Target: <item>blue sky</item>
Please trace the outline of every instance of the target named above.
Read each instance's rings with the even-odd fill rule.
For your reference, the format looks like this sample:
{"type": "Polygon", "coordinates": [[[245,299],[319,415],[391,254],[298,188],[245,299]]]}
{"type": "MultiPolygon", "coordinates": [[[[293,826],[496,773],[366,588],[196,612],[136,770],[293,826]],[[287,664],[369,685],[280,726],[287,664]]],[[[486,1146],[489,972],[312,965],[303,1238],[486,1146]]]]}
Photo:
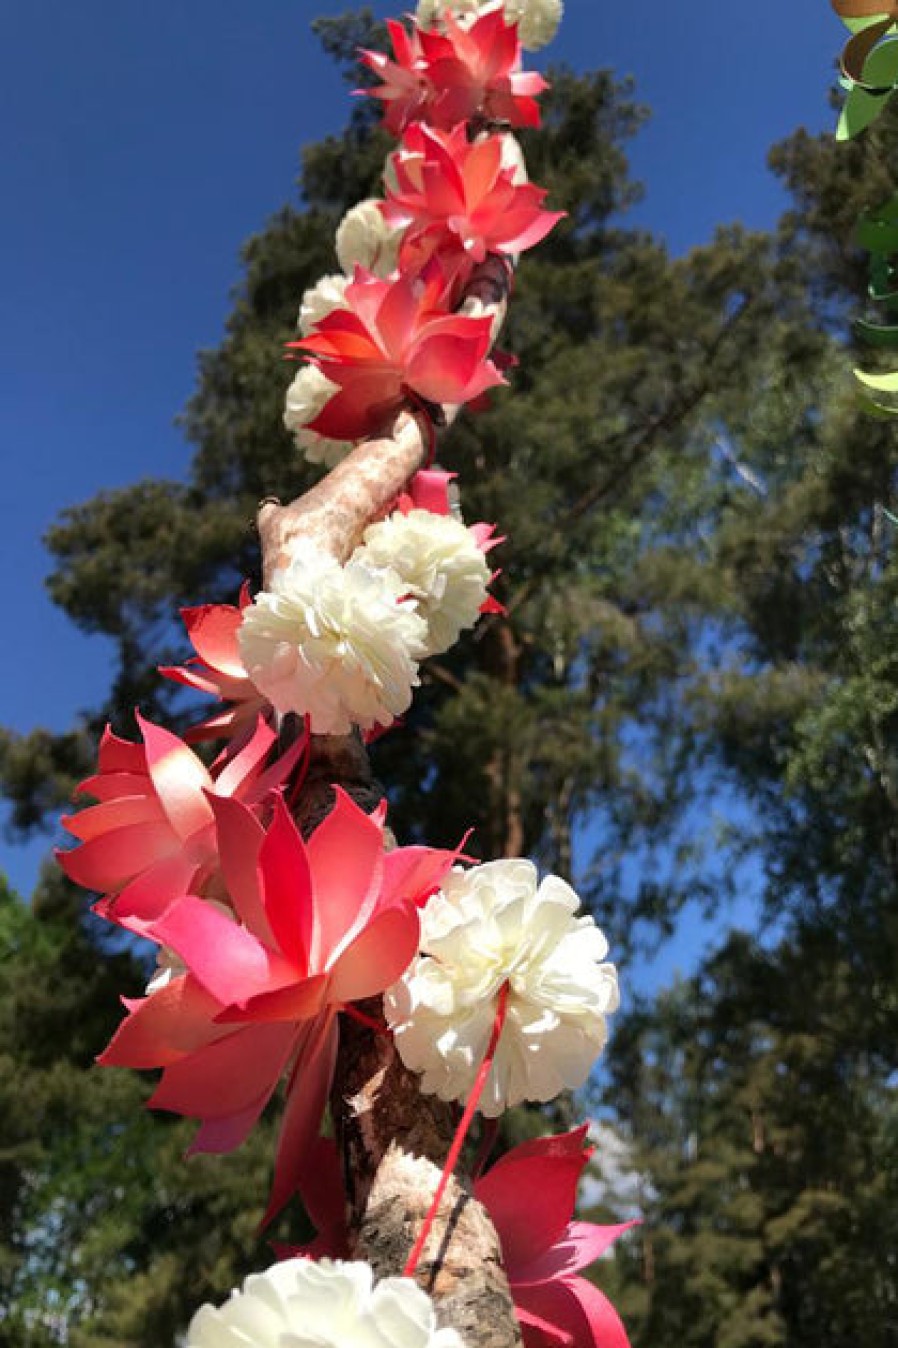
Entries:
{"type": "MultiPolygon", "coordinates": [[[[218,342],[239,272],[238,249],[295,191],[299,147],[342,125],[349,107],[346,88],[308,30],[311,17],[328,9],[324,0],[81,0],[35,0],[5,7],[0,68],[0,152],[5,188],[0,223],[3,323],[0,332],[0,566],[11,612],[0,675],[0,722],[23,732],[41,724],[60,730],[101,698],[109,679],[105,641],[80,635],[50,604],[43,587],[49,563],[40,539],[61,508],[144,476],[183,476],[191,453],[173,422],[193,387],[196,352],[218,342]]],[[[604,67],[635,76],[638,98],[652,108],[652,119],[633,147],[632,164],[647,193],[632,218],[665,237],[675,253],[708,240],[716,224],[736,220],[761,229],[773,223],[785,200],[764,166],[768,146],[802,124],[817,132],[833,123],[826,99],[843,30],[825,0],[757,0],[751,7],[711,0],[607,6],[596,0],[570,0],[559,39],[539,60],[564,60],[579,70],[604,67]]],[[[33,880],[38,848],[15,849],[0,841],[0,865],[25,893],[33,880]]],[[[394,5],[375,3],[377,14],[395,14],[394,5]]]]}

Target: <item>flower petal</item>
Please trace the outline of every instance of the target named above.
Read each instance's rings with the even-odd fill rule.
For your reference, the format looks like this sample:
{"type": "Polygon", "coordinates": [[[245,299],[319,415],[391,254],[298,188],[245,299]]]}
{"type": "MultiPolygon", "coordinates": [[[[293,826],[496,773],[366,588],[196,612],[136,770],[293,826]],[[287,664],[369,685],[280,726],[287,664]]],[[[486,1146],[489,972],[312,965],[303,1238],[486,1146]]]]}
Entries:
{"type": "Polygon", "coordinates": [[[176,735],[146,720],[137,713],[136,718],[144,740],[148,770],[161,804],[175,833],[184,841],[212,822],[211,810],[203,793],[212,787],[212,781],[202,762],[176,735]]]}
{"type": "Polygon", "coordinates": [[[187,896],[174,902],[152,927],[152,938],[178,952],[192,974],[222,1006],[243,1005],[252,997],[289,986],[297,980],[296,968],[281,955],[265,946],[249,931],[202,899],[187,896]]]}
{"type": "Polygon", "coordinates": [[[561,1277],[570,1277],[602,1257],[616,1240],[626,1231],[639,1224],[638,1220],[616,1225],[601,1225],[584,1222],[572,1222],[551,1248],[536,1256],[529,1264],[515,1264],[515,1280],[517,1284],[545,1282],[561,1277]]]}
{"type": "Polygon", "coordinates": [[[354,937],[377,906],[383,872],[384,840],[383,829],[340,788],[335,788],[335,805],[305,844],[314,895],[315,924],[312,945],[312,968],[321,969],[328,967],[339,948],[354,937]]]}
{"type": "Polygon", "coordinates": [[[327,1015],[321,1023],[310,1030],[300,1046],[288,1088],[287,1101],[279,1137],[272,1189],[263,1224],[268,1225],[294,1194],[303,1192],[314,1154],[313,1143],[319,1131],[333,1077],[339,1038],[336,1017],[327,1015]]]}
{"type": "Polygon", "coordinates": [[[411,904],[388,909],[372,919],[364,929],[337,959],[333,969],[329,996],[333,1002],[346,1003],[377,995],[398,979],[409,965],[417,952],[420,926],[417,910],[411,904]]]}
{"type": "Polygon", "coordinates": [[[245,1113],[261,1099],[267,1099],[275,1088],[293,1049],[297,1033],[295,1025],[269,1024],[243,1026],[222,1036],[219,1027],[210,1022],[210,1033],[220,1037],[167,1067],[160,1083],[148,1103],[151,1107],[163,1109],[197,1119],[225,1119],[245,1113]]]}
{"type": "Polygon", "coordinates": [[[106,1049],[97,1058],[98,1063],[140,1069],[163,1067],[188,1055],[208,1042],[210,1036],[221,1037],[230,1031],[223,1029],[217,1033],[211,1023],[219,1004],[194,980],[186,975],[175,979],[146,998],[125,1001],[130,1013],[117,1029],[106,1049]]]}

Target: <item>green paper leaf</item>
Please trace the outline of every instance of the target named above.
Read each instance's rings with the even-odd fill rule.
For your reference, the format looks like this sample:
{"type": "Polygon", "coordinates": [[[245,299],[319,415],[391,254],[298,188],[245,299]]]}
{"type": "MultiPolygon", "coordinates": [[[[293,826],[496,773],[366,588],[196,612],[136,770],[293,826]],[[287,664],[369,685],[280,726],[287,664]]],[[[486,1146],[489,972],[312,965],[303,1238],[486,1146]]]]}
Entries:
{"type": "Polygon", "coordinates": [[[866,388],[874,391],[898,395],[898,371],[879,374],[868,372],[855,368],[853,372],[857,380],[866,388]]]}
{"type": "Polygon", "coordinates": [[[898,275],[889,255],[875,252],[871,258],[868,292],[869,297],[890,311],[898,304],[898,275]]]}
{"type": "Polygon", "coordinates": [[[863,77],[865,84],[883,88],[894,85],[898,76],[898,37],[889,36],[878,43],[865,61],[863,69],[863,77]]]}
{"type": "Polygon", "coordinates": [[[836,133],[836,140],[843,141],[852,139],[868,127],[879,115],[891,95],[891,93],[872,95],[855,85],[847,97],[840,116],[836,133]]]}
{"type": "Polygon", "coordinates": [[[888,325],[873,323],[858,318],[853,325],[856,336],[866,344],[878,348],[888,348],[898,346],[898,325],[888,325]]]}
{"type": "Polygon", "coordinates": [[[898,407],[893,409],[880,404],[861,391],[858,398],[858,404],[860,408],[866,415],[882,421],[888,421],[898,419],[898,407]]]}
{"type": "Polygon", "coordinates": [[[883,11],[877,14],[858,18],[848,18],[840,16],[846,28],[853,34],[863,31],[865,29],[883,21],[887,15],[887,11],[883,11]]]}

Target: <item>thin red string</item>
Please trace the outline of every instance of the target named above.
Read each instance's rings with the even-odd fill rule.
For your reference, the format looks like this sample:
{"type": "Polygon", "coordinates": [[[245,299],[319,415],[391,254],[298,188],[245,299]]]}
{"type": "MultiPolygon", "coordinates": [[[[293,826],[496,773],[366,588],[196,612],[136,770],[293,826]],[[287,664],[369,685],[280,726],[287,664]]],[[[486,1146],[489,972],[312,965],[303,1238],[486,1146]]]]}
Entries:
{"type": "Polygon", "coordinates": [[[463,1114],[453,1139],[438,1185],[417,1239],[409,1256],[402,1276],[412,1277],[416,1270],[450,1178],[457,1164],[465,1140],[486,1084],[506,1018],[509,986],[506,981],[499,991],[497,1008],[490,1040],[463,1114]]]}
{"type": "Polygon", "coordinates": [[[386,1025],[377,1021],[363,1012],[351,1003],[344,1003],[340,1008],[342,1012],[362,1025],[380,1035],[389,1035],[390,1031],[386,1025]]]}

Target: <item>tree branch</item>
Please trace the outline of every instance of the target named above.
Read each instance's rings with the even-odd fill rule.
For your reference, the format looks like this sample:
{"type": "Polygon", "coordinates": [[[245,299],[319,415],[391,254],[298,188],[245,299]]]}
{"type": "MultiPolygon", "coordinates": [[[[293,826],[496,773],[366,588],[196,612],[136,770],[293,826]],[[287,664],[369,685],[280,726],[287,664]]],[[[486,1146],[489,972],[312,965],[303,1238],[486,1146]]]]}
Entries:
{"type": "MultiPolygon", "coordinates": [[[[431,1201],[455,1130],[457,1109],[420,1092],[417,1076],[405,1070],[387,1033],[380,1034],[344,1016],[331,1107],[349,1198],[351,1239],[356,1256],[367,1259],[379,1275],[400,1275],[431,1201]]],[[[428,447],[419,422],[408,412],[398,418],[391,436],[361,444],[315,487],[287,506],[271,501],[261,503],[258,518],[265,586],[290,562],[291,550],[299,538],[309,538],[343,563],[359,543],[367,525],[380,516],[424,463],[428,447]]],[[[415,1278],[432,1294],[440,1324],[457,1329],[468,1348],[516,1348],[522,1341],[501,1259],[498,1237],[484,1209],[472,1197],[463,1177],[455,1174],[415,1278]]],[[[384,793],[372,777],[368,756],[359,736],[312,736],[306,780],[294,811],[299,827],[307,836],[333,807],[333,785],[341,786],[364,808],[371,810],[384,793]]],[[[510,273],[500,258],[488,258],[470,284],[461,312],[492,317],[494,339],[504,317],[510,273]]],[[[447,424],[457,416],[458,408],[445,408],[447,424]]],[[[377,1001],[367,1011],[380,1018],[377,1001]]],[[[296,727],[284,727],[285,739],[296,727]]]]}

